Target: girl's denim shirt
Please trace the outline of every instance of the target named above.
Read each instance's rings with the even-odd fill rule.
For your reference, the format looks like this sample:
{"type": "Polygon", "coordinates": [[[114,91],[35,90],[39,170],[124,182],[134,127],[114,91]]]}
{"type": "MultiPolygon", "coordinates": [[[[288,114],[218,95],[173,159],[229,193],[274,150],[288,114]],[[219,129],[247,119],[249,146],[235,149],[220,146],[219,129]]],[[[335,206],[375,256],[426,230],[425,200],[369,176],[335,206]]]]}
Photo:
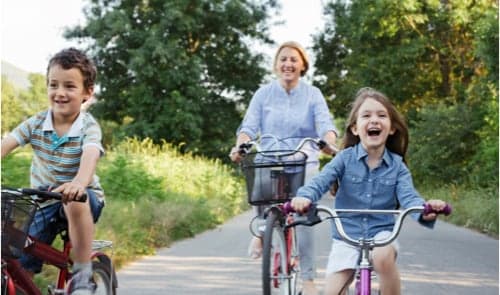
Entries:
{"type": "MultiPolygon", "coordinates": [[[[297,196],[307,197],[316,203],[330,188],[335,181],[339,181],[339,188],[336,194],[334,206],[339,209],[377,209],[388,210],[395,209],[399,205],[404,208],[423,205],[425,201],[420,196],[414,187],[410,172],[400,156],[386,149],[378,167],[370,170],[367,164],[367,153],[359,142],[357,145],[344,149],[333,158],[323,169],[320,174],[315,177],[308,183],[297,191],[297,196]]],[[[392,231],[396,218],[390,214],[379,214],[375,215],[346,213],[338,215],[345,216],[342,220],[345,232],[353,238],[357,239],[361,237],[370,238],[379,232],[385,230],[392,231]]],[[[413,218],[429,228],[433,228],[435,221],[427,222],[420,219],[420,214],[412,214],[413,218]]],[[[340,240],[340,238],[334,226],[333,237],[340,240]]]]}

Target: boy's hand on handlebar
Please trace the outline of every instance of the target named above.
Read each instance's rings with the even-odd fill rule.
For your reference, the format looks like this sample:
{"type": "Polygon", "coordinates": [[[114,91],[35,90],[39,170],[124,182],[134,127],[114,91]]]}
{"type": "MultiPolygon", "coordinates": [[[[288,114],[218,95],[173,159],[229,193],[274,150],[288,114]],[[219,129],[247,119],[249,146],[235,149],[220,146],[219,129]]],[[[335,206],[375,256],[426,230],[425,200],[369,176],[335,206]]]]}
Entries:
{"type": "Polygon", "coordinates": [[[58,192],[62,194],[62,200],[61,200],[65,205],[66,203],[78,200],[84,195],[85,191],[85,186],[83,186],[80,182],[76,181],[72,181],[72,182],[65,183],[53,190],[51,191],[56,192],[58,192]]]}
{"type": "Polygon", "coordinates": [[[299,213],[303,213],[307,211],[312,203],[310,199],[304,197],[296,196],[298,197],[294,197],[291,201],[291,205],[294,210],[299,213]]]}
{"type": "MultiPolygon", "coordinates": [[[[441,200],[430,200],[426,202],[432,209],[433,210],[438,213],[443,211],[447,205],[446,202],[445,202],[441,200]]],[[[422,219],[426,221],[432,221],[436,219],[437,217],[437,213],[431,212],[432,213],[424,214],[422,215],[422,219]]]]}

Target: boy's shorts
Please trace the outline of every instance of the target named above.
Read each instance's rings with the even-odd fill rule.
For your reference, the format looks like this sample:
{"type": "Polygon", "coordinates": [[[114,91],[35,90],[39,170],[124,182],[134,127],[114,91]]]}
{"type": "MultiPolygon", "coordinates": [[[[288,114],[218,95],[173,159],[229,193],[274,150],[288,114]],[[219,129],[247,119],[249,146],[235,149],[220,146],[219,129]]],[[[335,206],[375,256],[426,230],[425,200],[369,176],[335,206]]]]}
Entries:
{"type": "MultiPolygon", "coordinates": [[[[339,271],[350,269],[356,269],[361,257],[359,248],[353,246],[341,240],[334,239],[329,256],[328,262],[326,270],[326,276],[339,271]]],[[[374,236],[375,240],[380,240],[385,239],[391,235],[391,232],[387,231],[381,231],[374,236]]],[[[399,243],[396,238],[390,245],[395,249],[396,255],[399,251],[399,243]]]]}
{"type": "MultiPolygon", "coordinates": [[[[49,245],[51,245],[58,233],[58,229],[56,225],[62,221],[67,223],[62,201],[48,206],[40,208],[36,211],[33,221],[29,229],[29,234],[39,240],[49,245]]],[[[96,196],[93,190],[87,189],[86,191],[94,223],[96,223],[100,216],[104,205],[104,201],[96,196]]],[[[22,266],[27,270],[34,273],[40,273],[42,269],[43,261],[28,254],[23,254],[20,259],[22,266]]]]}

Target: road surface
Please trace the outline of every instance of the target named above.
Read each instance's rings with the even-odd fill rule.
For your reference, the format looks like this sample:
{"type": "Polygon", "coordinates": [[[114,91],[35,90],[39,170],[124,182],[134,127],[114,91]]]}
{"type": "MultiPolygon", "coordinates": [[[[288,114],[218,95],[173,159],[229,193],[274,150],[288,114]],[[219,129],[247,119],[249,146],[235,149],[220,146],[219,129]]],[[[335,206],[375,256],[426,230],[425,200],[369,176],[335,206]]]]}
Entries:
{"type": "MultiPolygon", "coordinates": [[[[249,211],[234,218],[217,228],[198,235],[193,238],[174,243],[170,248],[158,249],[157,255],[143,258],[126,266],[118,271],[119,295],[132,295],[167,294],[240,295],[261,294],[260,284],[260,260],[253,260],[247,257],[246,251],[250,239],[248,224],[253,212],[249,211]]],[[[398,260],[402,281],[402,294],[410,294],[499,295],[499,245],[497,240],[475,232],[438,221],[433,231],[419,225],[408,218],[400,236],[401,250],[398,260]]],[[[316,234],[317,244],[318,278],[317,282],[320,288],[324,286],[323,276],[330,245],[328,223],[317,226],[316,234]]]]}

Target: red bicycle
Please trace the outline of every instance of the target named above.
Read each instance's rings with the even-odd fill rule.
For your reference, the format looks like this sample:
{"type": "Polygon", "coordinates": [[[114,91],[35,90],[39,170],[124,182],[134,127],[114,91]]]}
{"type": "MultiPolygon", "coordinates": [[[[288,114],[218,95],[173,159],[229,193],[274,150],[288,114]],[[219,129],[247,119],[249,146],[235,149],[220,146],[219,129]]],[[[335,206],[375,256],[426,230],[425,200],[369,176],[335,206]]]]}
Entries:
{"type": "MultiPolygon", "coordinates": [[[[284,203],[294,197],[297,189],[304,184],[307,160],[307,155],[302,148],[317,148],[321,149],[328,144],[324,141],[313,138],[303,138],[294,149],[261,150],[259,142],[253,141],[243,144],[239,148],[240,154],[244,156],[240,164],[245,176],[247,187],[249,204],[265,206],[264,214],[265,226],[261,228],[263,242],[262,261],[262,286],[264,295],[278,294],[283,295],[295,295],[300,294],[300,284],[298,275],[300,271],[299,258],[295,226],[300,225],[312,226],[306,221],[297,221],[292,211],[284,207],[284,203]],[[250,150],[255,147],[255,151],[250,150]]],[[[284,139],[278,139],[271,135],[263,135],[261,139],[267,136],[277,144],[273,146],[281,147],[284,139]]],[[[251,221],[250,227],[253,235],[258,236],[253,224],[257,217],[251,221]]],[[[338,151],[335,147],[329,146],[330,151],[338,151]]]]}
{"type": "MultiPolygon", "coordinates": [[[[24,253],[32,255],[43,260],[45,264],[52,265],[59,269],[57,281],[52,285],[48,286],[48,295],[62,295],[67,294],[68,283],[72,277],[71,267],[73,263],[70,254],[72,248],[68,232],[67,222],[63,220],[57,221],[50,225],[58,234],[63,242],[62,250],[57,249],[36,239],[28,234],[29,227],[33,221],[34,214],[39,207],[39,203],[51,199],[61,199],[61,194],[34,189],[22,188],[17,189],[1,188],[1,216],[2,242],[1,246],[2,260],[1,268],[2,272],[1,283],[2,295],[41,295],[42,291],[35,284],[31,276],[23,268],[17,259],[24,253]]],[[[115,295],[117,286],[116,275],[110,257],[100,250],[112,247],[112,242],[102,240],[93,242],[92,263],[93,271],[92,276],[97,286],[95,294],[115,295]]]]}

